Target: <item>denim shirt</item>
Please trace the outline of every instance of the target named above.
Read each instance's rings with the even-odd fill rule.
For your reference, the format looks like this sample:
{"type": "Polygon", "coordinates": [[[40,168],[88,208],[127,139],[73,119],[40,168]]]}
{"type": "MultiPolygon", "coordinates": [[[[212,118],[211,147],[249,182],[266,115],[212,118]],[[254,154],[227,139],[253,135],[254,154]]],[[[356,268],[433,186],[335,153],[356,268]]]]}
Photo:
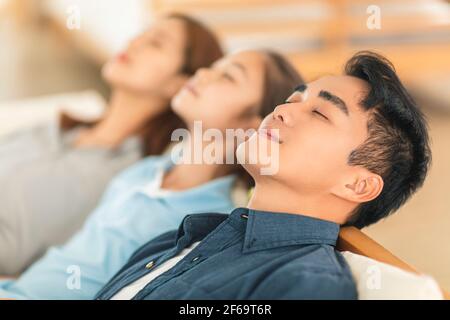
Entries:
{"type": "Polygon", "coordinates": [[[97,295],[97,299],[110,299],[123,288],[147,274],[194,242],[201,241],[194,249],[172,268],[162,274],[146,285],[133,299],[319,299],[357,299],[356,287],[348,266],[340,253],[334,249],[339,231],[339,224],[301,215],[257,211],[238,207],[230,215],[210,213],[186,216],[178,230],[168,232],[150,241],[135,252],[128,262],[97,295]]]}

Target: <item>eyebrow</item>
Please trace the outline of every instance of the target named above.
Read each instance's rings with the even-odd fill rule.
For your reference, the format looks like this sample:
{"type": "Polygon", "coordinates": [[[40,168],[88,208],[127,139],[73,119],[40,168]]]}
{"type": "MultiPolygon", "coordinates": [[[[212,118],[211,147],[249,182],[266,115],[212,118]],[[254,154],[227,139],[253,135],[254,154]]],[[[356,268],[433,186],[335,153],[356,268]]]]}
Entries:
{"type": "Polygon", "coordinates": [[[165,31],[167,30],[160,29],[156,29],[155,32],[158,38],[165,38],[169,40],[169,41],[173,41],[174,39],[174,38],[170,32],[165,31]]]}
{"type": "MultiPolygon", "coordinates": [[[[348,116],[349,112],[348,108],[346,104],[342,99],[335,95],[329,92],[330,91],[321,90],[318,96],[323,99],[330,102],[337,107],[348,116]]],[[[294,92],[298,92],[301,93],[305,92],[307,88],[307,84],[302,84],[297,86],[294,90],[294,92]]]]}
{"type": "Polygon", "coordinates": [[[348,116],[349,115],[349,111],[347,106],[345,102],[342,99],[335,95],[327,91],[323,90],[322,89],[319,93],[318,97],[322,98],[325,100],[330,102],[340,110],[348,116]]]}
{"type": "Polygon", "coordinates": [[[165,38],[169,40],[174,40],[174,39],[170,33],[166,32],[161,32],[160,35],[165,38]]]}
{"type": "Polygon", "coordinates": [[[246,77],[247,75],[247,71],[245,67],[245,66],[238,62],[232,62],[232,65],[236,67],[241,70],[244,74],[246,77]]]}

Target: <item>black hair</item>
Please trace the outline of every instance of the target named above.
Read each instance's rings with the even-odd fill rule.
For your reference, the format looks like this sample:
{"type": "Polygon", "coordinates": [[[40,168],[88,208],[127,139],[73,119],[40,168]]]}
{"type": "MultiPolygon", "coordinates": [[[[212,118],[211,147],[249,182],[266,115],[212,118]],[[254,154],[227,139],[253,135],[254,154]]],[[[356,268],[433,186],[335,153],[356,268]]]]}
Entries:
{"type": "Polygon", "coordinates": [[[424,116],[399,79],[392,64],[381,55],[368,51],[361,51],[354,55],[345,65],[345,74],[364,80],[370,85],[370,91],[360,104],[365,111],[370,112],[368,123],[368,137],[366,141],[350,154],[348,161],[349,165],[362,166],[379,175],[383,178],[384,186],[382,192],[376,199],[362,204],[354,211],[347,224],[360,228],[370,225],[391,214],[404,204],[416,190],[422,186],[431,162],[431,155],[427,124],[424,116]]]}

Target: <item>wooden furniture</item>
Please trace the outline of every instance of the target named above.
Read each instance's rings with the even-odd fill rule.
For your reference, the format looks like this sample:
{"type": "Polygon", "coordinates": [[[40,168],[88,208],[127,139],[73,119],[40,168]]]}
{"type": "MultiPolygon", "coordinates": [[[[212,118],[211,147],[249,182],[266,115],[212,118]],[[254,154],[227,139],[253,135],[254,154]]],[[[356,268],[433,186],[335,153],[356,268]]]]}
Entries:
{"type": "Polygon", "coordinates": [[[385,55],[392,60],[401,78],[407,83],[424,75],[450,73],[450,27],[450,5],[440,0],[421,1],[417,0],[381,0],[376,2],[380,9],[381,29],[367,28],[367,22],[372,12],[369,8],[374,2],[369,0],[323,0],[319,1],[303,0],[251,0],[247,1],[231,0],[154,0],[151,9],[155,14],[171,11],[176,11],[192,15],[203,21],[215,30],[224,42],[226,48],[231,49],[258,46],[275,48],[289,56],[308,82],[321,75],[340,72],[343,64],[348,57],[358,50],[375,50],[385,55]]]}
{"type": "MultiPolygon", "coordinates": [[[[356,254],[365,256],[374,260],[388,264],[406,271],[418,274],[420,273],[414,268],[394,255],[382,246],[355,227],[343,227],[340,232],[337,247],[338,251],[349,251],[356,254]]],[[[444,299],[450,300],[450,294],[441,287],[444,299]]]]}

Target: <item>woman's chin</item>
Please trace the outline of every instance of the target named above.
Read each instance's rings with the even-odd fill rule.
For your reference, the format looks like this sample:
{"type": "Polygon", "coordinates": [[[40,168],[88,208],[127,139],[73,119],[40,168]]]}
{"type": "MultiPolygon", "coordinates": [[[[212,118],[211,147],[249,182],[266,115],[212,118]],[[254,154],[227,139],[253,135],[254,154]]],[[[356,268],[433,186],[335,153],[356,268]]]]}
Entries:
{"type": "Polygon", "coordinates": [[[113,61],[109,62],[104,65],[101,71],[102,77],[104,81],[113,86],[126,86],[126,80],[130,78],[130,73],[115,62],[113,61]]]}
{"type": "Polygon", "coordinates": [[[112,87],[115,87],[120,86],[122,81],[120,79],[112,70],[105,68],[103,68],[102,71],[102,77],[105,82],[112,87]]]}
{"type": "Polygon", "coordinates": [[[182,109],[181,104],[176,95],[171,101],[171,102],[170,106],[173,112],[178,115],[181,116],[180,112],[182,109]]]}
{"type": "Polygon", "coordinates": [[[187,108],[191,107],[194,101],[193,101],[192,97],[185,93],[184,90],[182,90],[176,94],[173,98],[171,102],[171,106],[173,111],[176,113],[181,112],[186,108],[187,108]]]}

